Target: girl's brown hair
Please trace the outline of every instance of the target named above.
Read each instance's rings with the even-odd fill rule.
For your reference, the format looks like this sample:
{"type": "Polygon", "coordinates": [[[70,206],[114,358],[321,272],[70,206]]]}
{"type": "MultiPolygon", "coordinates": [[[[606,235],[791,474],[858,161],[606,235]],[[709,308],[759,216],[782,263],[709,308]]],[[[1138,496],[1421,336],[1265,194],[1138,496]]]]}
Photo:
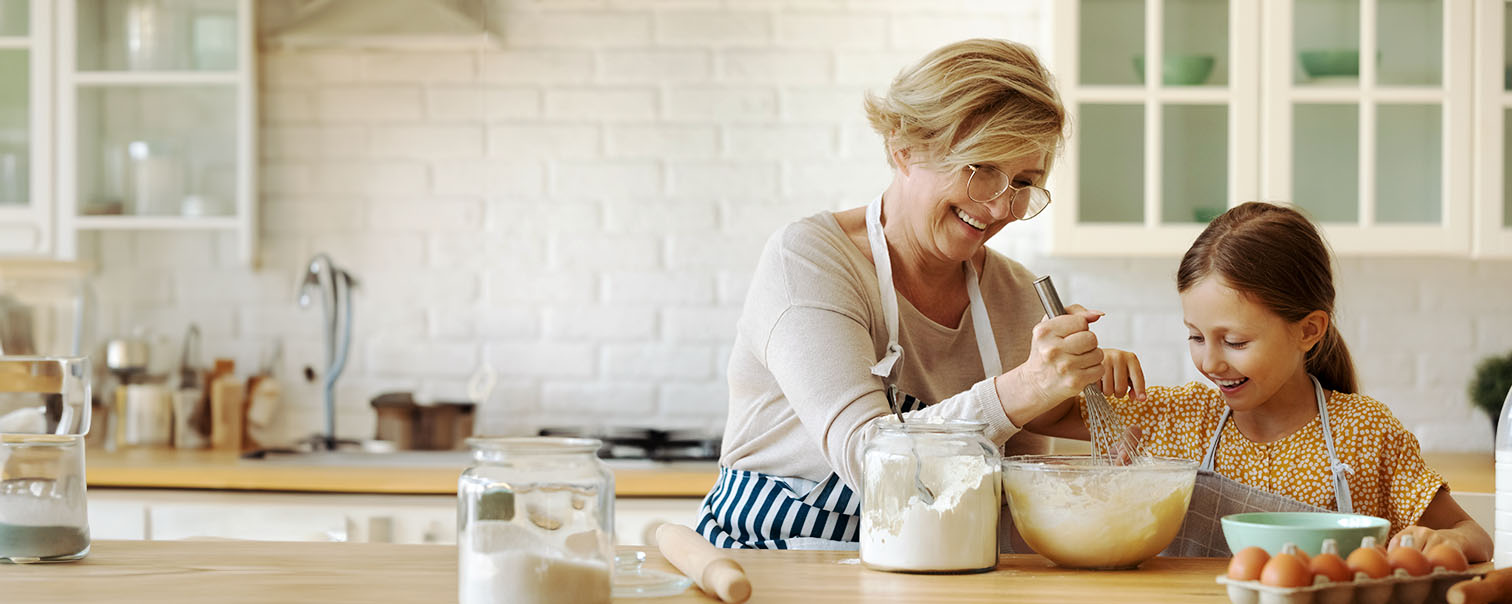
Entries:
{"type": "Polygon", "coordinates": [[[1327,333],[1306,355],[1306,368],[1325,388],[1344,393],[1356,393],[1357,383],[1353,361],[1334,319],[1335,290],[1328,247],[1315,227],[1303,214],[1290,207],[1258,202],[1249,202],[1230,209],[1212,221],[1183,256],[1177,275],[1178,291],[1184,292],[1206,276],[1220,276],[1226,284],[1290,322],[1299,321],[1312,312],[1322,309],[1329,317],[1327,333]]]}

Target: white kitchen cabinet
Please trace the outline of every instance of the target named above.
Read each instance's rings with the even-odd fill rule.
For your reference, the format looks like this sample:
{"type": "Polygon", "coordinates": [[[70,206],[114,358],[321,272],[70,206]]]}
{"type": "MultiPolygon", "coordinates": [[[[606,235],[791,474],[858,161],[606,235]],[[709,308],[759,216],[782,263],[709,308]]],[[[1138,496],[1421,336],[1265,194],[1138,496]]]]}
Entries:
{"type": "Polygon", "coordinates": [[[1512,258],[1512,187],[1508,175],[1512,173],[1512,98],[1512,16],[1504,0],[1476,0],[1475,28],[1476,50],[1475,73],[1475,146],[1474,221],[1477,227],[1474,234],[1475,247],[1482,257],[1512,258]]]}
{"type": "MultiPolygon", "coordinates": [[[[456,542],[456,497],[448,495],[375,495],[208,491],[110,489],[90,489],[88,502],[91,533],[95,539],[140,539],[163,540],[194,538],[217,538],[284,541],[333,541],[452,544],[456,542]]],[[[701,498],[621,498],[616,500],[616,538],[621,545],[644,545],[650,529],[667,522],[691,525],[696,519],[701,498]]]]}
{"type": "Polygon", "coordinates": [[[0,0],[0,256],[45,256],[51,254],[53,245],[52,202],[52,55],[53,3],[48,0],[0,0]]]}
{"type": "Polygon", "coordinates": [[[1486,148],[1503,144],[1501,121],[1490,129],[1489,113],[1503,114],[1509,105],[1499,85],[1505,64],[1502,39],[1504,3],[1431,0],[1058,0],[1054,6],[1054,66],[1073,117],[1072,136],[1051,185],[1055,201],[1052,252],[1070,255],[1180,255],[1211,216],[1245,200],[1296,202],[1320,223],[1334,250],[1343,255],[1494,255],[1512,239],[1500,177],[1504,164],[1487,157],[1486,148]],[[1214,65],[1204,81],[1178,81],[1186,70],[1210,57],[1214,65]],[[1497,92],[1476,95],[1476,84],[1488,82],[1495,71],[1497,92]],[[1132,68],[1137,56],[1158,58],[1144,63],[1144,79],[1132,68]],[[1477,10],[1497,15],[1473,25],[1477,10]],[[1157,82],[1162,64],[1176,69],[1157,82]]]}
{"type": "Polygon", "coordinates": [[[75,259],[81,240],[98,231],[186,230],[230,232],[237,237],[241,262],[250,263],[255,253],[255,80],[253,0],[63,0],[57,3],[57,257],[75,259]]]}

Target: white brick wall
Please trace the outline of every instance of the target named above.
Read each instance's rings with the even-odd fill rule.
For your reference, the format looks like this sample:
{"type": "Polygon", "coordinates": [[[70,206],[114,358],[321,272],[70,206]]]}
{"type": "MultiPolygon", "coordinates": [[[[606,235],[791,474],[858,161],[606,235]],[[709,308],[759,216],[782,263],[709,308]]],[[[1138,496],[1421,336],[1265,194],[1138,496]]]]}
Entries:
{"type": "MultiPolygon", "coordinates": [[[[262,361],[276,338],[286,343],[281,373],[291,397],[281,424],[291,439],[318,428],[318,386],[299,377],[304,365],[323,366],[319,310],[296,308],[295,289],[309,255],[323,250],[360,278],[351,362],[337,389],[344,435],[370,436],[373,422],[366,400],[385,389],[418,389],[422,396],[461,397],[467,377],[485,363],[498,371],[500,382],[479,413],[480,431],[521,434],[535,425],[583,423],[719,428],[727,408],[724,367],[756,257],[772,230],[803,215],[865,203],[886,185],[888,174],[879,141],[860,112],[863,92],[881,89],[907,64],[940,42],[980,34],[1010,36],[1041,47],[1042,3],[968,0],[505,0],[491,14],[504,31],[502,47],[486,51],[271,51],[260,57],[260,263],[253,271],[235,265],[235,241],[219,234],[109,233],[85,239],[102,269],[98,283],[107,333],[142,325],[160,333],[170,349],[190,320],[202,326],[207,354],[232,356],[246,372],[262,361]]],[[[1339,316],[1368,392],[1389,404],[1431,449],[1489,447],[1489,427],[1465,402],[1465,379],[1477,359],[1512,346],[1512,263],[1414,259],[1347,260],[1339,265],[1339,316]]],[[[1036,271],[1055,275],[1065,297],[1109,312],[1095,328],[1104,345],[1139,351],[1152,384],[1194,379],[1173,284],[1174,260],[1067,260],[1039,256],[1048,235],[1048,217],[1009,228],[993,243],[1036,271]]]]}

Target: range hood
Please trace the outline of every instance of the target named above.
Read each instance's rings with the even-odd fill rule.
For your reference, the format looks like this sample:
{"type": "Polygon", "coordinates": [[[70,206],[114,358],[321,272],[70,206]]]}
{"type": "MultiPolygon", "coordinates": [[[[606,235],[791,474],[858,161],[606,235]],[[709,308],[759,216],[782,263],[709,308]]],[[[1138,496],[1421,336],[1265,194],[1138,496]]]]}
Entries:
{"type": "Polygon", "coordinates": [[[266,42],[272,46],[306,48],[315,47],[409,49],[473,49],[495,47],[494,38],[482,22],[460,10],[450,0],[315,0],[300,7],[294,15],[291,23],[268,37],[266,42]]]}

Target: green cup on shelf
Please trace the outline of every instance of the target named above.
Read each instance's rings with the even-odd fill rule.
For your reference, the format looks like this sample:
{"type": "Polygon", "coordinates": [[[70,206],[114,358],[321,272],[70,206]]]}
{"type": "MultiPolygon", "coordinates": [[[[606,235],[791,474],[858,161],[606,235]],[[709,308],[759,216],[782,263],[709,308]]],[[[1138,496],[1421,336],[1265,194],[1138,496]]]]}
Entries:
{"type": "MultiPolygon", "coordinates": [[[[1162,59],[1162,84],[1170,86],[1192,86],[1205,84],[1215,65],[1215,56],[1208,54],[1165,54],[1162,59]]],[[[1134,55],[1133,62],[1137,80],[1142,84],[1145,80],[1145,62],[1143,53],[1134,55]]]]}

